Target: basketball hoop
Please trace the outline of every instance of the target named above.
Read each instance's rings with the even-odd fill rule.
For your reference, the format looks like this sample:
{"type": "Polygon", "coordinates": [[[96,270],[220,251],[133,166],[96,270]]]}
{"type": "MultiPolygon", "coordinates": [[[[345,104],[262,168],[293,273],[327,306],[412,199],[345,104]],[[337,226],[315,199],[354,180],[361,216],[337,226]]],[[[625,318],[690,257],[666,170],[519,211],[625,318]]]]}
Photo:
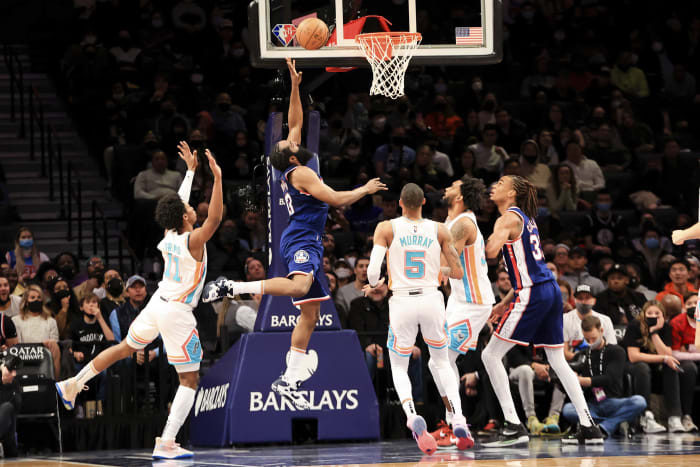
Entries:
{"type": "Polygon", "coordinates": [[[380,32],[361,34],[357,35],[355,39],[361,48],[371,66],[373,74],[373,79],[370,91],[370,95],[382,95],[394,99],[404,95],[404,79],[409,62],[422,39],[421,34],[412,32],[380,32]]]}

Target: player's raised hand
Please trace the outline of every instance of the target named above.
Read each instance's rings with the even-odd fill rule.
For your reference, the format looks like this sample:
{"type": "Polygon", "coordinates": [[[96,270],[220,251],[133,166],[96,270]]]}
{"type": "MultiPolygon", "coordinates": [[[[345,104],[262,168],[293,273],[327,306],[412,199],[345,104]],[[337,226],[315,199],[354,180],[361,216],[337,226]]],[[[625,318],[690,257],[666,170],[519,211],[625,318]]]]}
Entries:
{"type": "Polygon", "coordinates": [[[373,194],[379,191],[383,191],[387,190],[387,186],[379,180],[381,179],[379,178],[374,178],[370,180],[365,184],[365,186],[368,190],[368,194],[373,194]]]}
{"type": "Polygon", "coordinates": [[[290,76],[292,84],[293,85],[298,87],[302,80],[302,72],[297,72],[295,66],[295,61],[287,57],[286,60],[287,65],[290,72],[290,76]]]}
{"type": "Polygon", "coordinates": [[[206,149],[205,152],[206,157],[208,158],[209,166],[215,178],[221,178],[222,174],[221,168],[218,165],[215,159],[209,149],[206,149]]]}
{"type": "Polygon", "coordinates": [[[187,170],[194,171],[198,165],[197,152],[195,149],[194,154],[190,149],[189,145],[184,141],[180,141],[177,147],[180,158],[184,160],[187,166],[187,170]]]}
{"type": "Polygon", "coordinates": [[[373,287],[369,284],[365,284],[362,289],[363,292],[365,297],[369,295],[370,291],[371,292],[382,285],[386,281],[383,277],[378,280],[377,284],[373,287]]]}

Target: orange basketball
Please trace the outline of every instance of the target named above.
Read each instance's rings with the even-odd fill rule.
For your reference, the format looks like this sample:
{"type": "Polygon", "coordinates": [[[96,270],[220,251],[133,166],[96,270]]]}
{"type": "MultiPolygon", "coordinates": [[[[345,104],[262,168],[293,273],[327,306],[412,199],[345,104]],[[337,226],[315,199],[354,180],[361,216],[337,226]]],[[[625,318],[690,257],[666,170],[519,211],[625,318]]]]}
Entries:
{"type": "Polygon", "coordinates": [[[306,49],[311,50],[319,49],[327,43],[329,36],[329,30],[325,22],[317,18],[307,18],[298,25],[296,32],[296,38],[300,45],[306,49]]]}

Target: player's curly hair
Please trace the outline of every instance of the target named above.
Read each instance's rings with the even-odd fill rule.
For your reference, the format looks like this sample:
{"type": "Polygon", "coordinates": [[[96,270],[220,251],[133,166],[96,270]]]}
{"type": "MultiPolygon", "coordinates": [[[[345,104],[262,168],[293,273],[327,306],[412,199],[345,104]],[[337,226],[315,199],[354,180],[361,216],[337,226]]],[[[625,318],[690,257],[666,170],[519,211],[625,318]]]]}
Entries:
{"type": "Polygon", "coordinates": [[[462,184],[460,187],[460,192],[463,199],[463,203],[467,209],[477,212],[481,210],[482,203],[486,193],[486,189],[482,179],[474,178],[466,174],[461,180],[462,184]]]}
{"type": "Polygon", "coordinates": [[[183,225],[183,216],[186,211],[185,205],[178,194],[170,194],[163,197],[158,201],[155,212],[155,219],[158,224],[166,230],[170,230],[174,229],[179,230],[183,225]]]}
{"type": "Polygon", "coordinates": [[[278,142],[273,148],[269,155],[270,162],[273,167],[279,171],[283,172],[292,164],[289,160],[290,156],[295,155],[288,149],[290,148],[285,148],[280,150],[278,142]]]}

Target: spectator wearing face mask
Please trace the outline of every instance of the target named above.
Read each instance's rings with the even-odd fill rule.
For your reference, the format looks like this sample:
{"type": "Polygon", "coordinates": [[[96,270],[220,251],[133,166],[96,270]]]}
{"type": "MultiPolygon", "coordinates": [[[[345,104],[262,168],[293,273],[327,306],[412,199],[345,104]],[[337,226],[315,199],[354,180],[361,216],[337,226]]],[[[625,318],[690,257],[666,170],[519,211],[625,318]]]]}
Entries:
{"type": "Polygon", "coordinates": [[[624,266],[628,274],[629,278],[629,288],[633,291],[637,292],[643,295],[647,301],[656,299],[657,292],[648,288],[642,284],[640,279],[641,275],[641,268],[636,263],[631,263],[624,266]]]}
{"type": "Polygon", "coordinates": [[[99,298],[104,298],[105,294],[104,285],[104,261],[98,256],[93,256],[88,259],[87,266],[87,273],[88,279],[82,283],[76,286],[73,290],[79,302],[81,301],[83,297],[90,293],[95,293],[99,298]]]}
{"type": "MultiPolygon", "coordinates": [[[[78,266],[79,262],[77,256],[71,252],[67,251],[60,253],[55,257],[54,262],[58,268],[58,274],[64,278],[68,283],[70,287],[74,287],[86,280],[86,276],[79,274],[78,266]]],[[[46,290],[50,290],[50,288],[46,290]]]]}
{"type": "Polygon", "coordinates": [[[60,375],[61,361],[61,353],[58,345],[59,335],[58,327],[56,321],[51,315],[51,311],[43,305],[43,292],[40,286],[33,284],[28,286],[20,306],[20,314],[12,318],[13,323],[15,326],[19,343],[31,343],[42,344],[51,352],[55,371],[55,375],[60,375]]]}
{"type": "Polygon", "coordinates": [[[697,294],[697,290],[688,280],[690,267],[687,261],[683,259],[675,259],[670,265],[668,276],[670,280],[661,292],[656,296],[656,300],[661,301],[666,295],[671,294],[680,298],[682,306],[686,295],[693,293],[697,294]]]}
{"type": "Polygon", "coordinates": [[[339,259],[334,265],[334,272],[338,279],[338,285],[339,289],[348,284],[352,281],[353,275],[353,271],[345,260],[339,259]]]}
{"type": "Polygon", "coordinates": [[[643,275],[644,281],[654,286],[661,282],[661,275],[658,267],[662,256],[668,252],[663,243],[661,230],[652,223],[648,222],[643,222],[643,231],[641,237],[632,241],[633,245],[643,260],[643,275]]]}
{"type": "Polygon", "coordinates": [[[17,232],[15,239],[15,246],[13,250],[9,250],[5,256],[5,260],[11,269],[15,269],[22,283],[35,277],[36,272],[41,263],[49,261],[48,256],[42,252],[40,252],[34,242],[34,237],[32,231],[25,227],[20,227],[17,232]]]}
{"type": "Polygon", "coordinates": [[[401,168],[410,167],[416,159],[416,154],[415,150],[408,146],[408,141],[404,127],[398,127],[391,130],[390,144],[384,144],[378,147],[374,153],[373,159],[376,175],[380,177],[388,176],[396,176],[401,168]]]}
{"type": "Polygon", "coordinates": [[[575,309],[575,301],[573,295],[573,290],[568,282],[560,278],[556,280],[559,286],[562,297],[563,311],[566,314],[575,309]]]}
{"type": "Polygon", "coordinates": [[[636,59],[631,51],[622,51],[619,55],[616,63],[611,72],[611,82],[624,93],[626,97],[634,99],[645,98],[649,96],[649,89],[645,73],[639,68],[635,66],[636,59]]]}
{"type": "Polygon", "coordinates": [[[58,275],[49,286],[49,300],[45,306],[51,311],[56,321],[61,340],[69,338],[70,324],[81,317],[79,302],[70,287],[66,279],[58,275]]]}
{"type": "Polygon", "coordinates": [[[105,297],[101,299],[99,304],[102,315],[106,322],[111,326],[109,319],[112,311],[123,304],[126,301],[127,297],[125,293],[124,286],[120,273],[117,270],[111,269],[106,271],[104,276],[105,290],[105,297]]]}
{"type": "Polygon", "coordinates": [[[593,308],[596,304],[596,300],[589,285],[581,284],[576,288],[574,293],[575,305],[575,310],[564,314],[563,321],[563,328],[565,347],[565,356],[568,360],[572,360],[577,352],[588,347],[584,339],[581,324],[582,320],[589,316],[594,316],[599,319],[602,324],[602,328],[606,341],[610,344],[617,344],[617,341],[613,324],[609,317],[593,310],[593,308]]]}
{"type": "Polygon", "coordinates": [[[626,324],[638,317],[644,305],[647,300],[643,294],[635,291],[629,287],[630,281],[629,273],[627,268],[620,264],[614,264],[608,271],[604,277],[607,281],[608,289],[596,295],[596,310],[610,318],[613,324],[626,324]]]}
{"type": "MultiPolygon", "coordinates": [[[[681,421],[680,384],[679,375],[680,363],[672,354],[672,330],[668,323],[663,305],[657,301],[650,301],[645,304],[642,314],[635,320],[628,324],[622,344],[626,348],[629,361],[629,371],[632,375],[634,383],[634,392],[644,397],[649,408],[652,390],[658,390],[653,381],[661,382],[665,405],[669,415],[668,422],[668,432],[685,432],[681,421]]],[[[640,418],[640,423],[645,433],[657,433],[667,430],[655,420],[654,414],[648,409],[640,418]]]]}
{"type": "MultiPolygon", "coordinates": [[[[584,391],[591,417],[603,429],[607,436],[612,436],[619,429],[624,436],[629,432],[629,423],[634,422],[647,406],[646,402],[642,396],[636,395],[629,397],[623,397],[623,379],[625,364],[625,351],[620,347],[608,341],[603,325],[598,317],[588,314],[581,323],[581,331],[586,343],[586,348],[582,362],[583,369],[578,375],[578,379],[584,391]]],[[[578,417],[572,403],[568,403],[563,406],[562,415],[572,424],[578,422],[578,417]]]]}
{"type": "Polygon", "coordinates": [[[584,230],[584,240],[586,245],[586,249],[596,254],[612,254],[612,249],[616,244],[625,243],[625,239],[628,234],[628,229],[622,217],[612,213],[612,197],[607,190],[602,190],[597,193],[593,212],[586,217],[587,224],[584,230]]]}
{"type": "Polygon", "coordinates": [[[235,138],[237,131],[247,131],[245,122],[239,113],[232,109],[232,103],[230,95],[224,92],[219,94],[216,99],[216,107],[211,113],[213,121],[214,139],[224,141],[235,142],[235,138]]]}
{"type": "Polygon", "coordinates": [[[681,421],[686,432],[695,432],[699,430],[692,420],[694,394],[698,373],[698,362],[700,362],[700,352],[695,345],[697,322],[695,316],[698,299],[698,294],[693,294],[686,297],[685,302],[685,313],[680,314],[671,320],[670,324],[672,331],[672,344],[673,356],[680,361],[680,366],[684,372],[680,374],[681,382],[681,407],[683,415],[681,421]]]}
{"type": "Polygon", "coordinates": [[[586,284],[590,286],[593,294],[596,295],[602,292],[606,287],[602,281],[589,273],[586,266],[588,262],[586,254],[586,250],[580,247],[575,247],[569,251],[569,255],[568,270],[562,276],[572,287],[574,291],[579,284],[586,284]]]}
{"type": "Polygon", "coordinates": [[[536,142],[532,139],[528,139],[520,146],[520,153],[521,175],[528,180],[539,190],[547,190],[550,184],[550,180],[552,176],[551,172],[548,166],[539,161],[539,148],[536,142]]]}

